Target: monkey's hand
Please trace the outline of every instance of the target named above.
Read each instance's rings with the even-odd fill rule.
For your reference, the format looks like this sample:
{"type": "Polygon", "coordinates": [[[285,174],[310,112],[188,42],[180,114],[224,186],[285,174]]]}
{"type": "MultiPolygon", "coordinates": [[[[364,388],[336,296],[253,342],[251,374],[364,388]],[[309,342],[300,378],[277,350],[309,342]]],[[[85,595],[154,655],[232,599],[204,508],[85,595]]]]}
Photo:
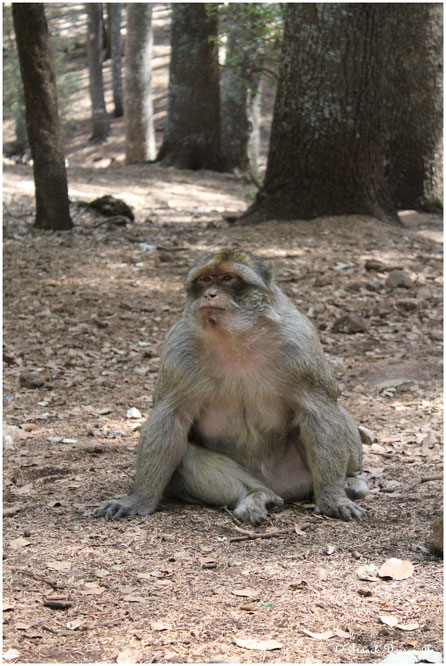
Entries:
{"type": "Polygon", "coordinates": [[[94,517],[104,517],[108,520],[116,520],[126,515],[139,515],[144,516],[152,513],[156,510],[158,502],[152,496],[141,493],[137,493],[118,499],[107,500],[96,510],[94,517]]]}
{"type": "Polygon", "coordinates": [[[347,521],[354,519],[360,522],[366,514],[365,510],[353,501],[351,500],[343,492],[335,493],[327,491],[319,494],[316,500],[315,514],[321,514],[347,521]]]}

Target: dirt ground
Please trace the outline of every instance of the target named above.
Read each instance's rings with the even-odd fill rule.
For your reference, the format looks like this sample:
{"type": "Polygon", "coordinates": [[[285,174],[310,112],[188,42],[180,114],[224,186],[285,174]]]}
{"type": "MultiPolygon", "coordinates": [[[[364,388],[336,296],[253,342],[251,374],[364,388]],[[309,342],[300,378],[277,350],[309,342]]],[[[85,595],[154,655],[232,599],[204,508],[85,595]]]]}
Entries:
{"type": "Polygon", "coordinates": [[[255,191],[234,175],[186,172],[149,165],[122,166],[121,121],[113,121],[112,140],[103,146],[89,146],[87,118],[70,134],[68,175],[74,230],[63,234],[33,230],[33,185],[30,165],[4,165],[4,436],[4,651],[11,662],[221,663],[350,663],[381,662],[390,651],[443,650],[442,561],[427,550],[432,518],[440,514],[442,503],[442,222],[436,216],[405,211],[401,230],[365,217],[324,218],[308,222],[271,221],[249,229],[226,221],[246,209],[255,191]],[[372,493],[360,502],[369,512],[362,523],[348,523],[312,515],[312,504],[292,503],[272,513],[259,528],[238,527],[225,510],[164,501],[155,515],[109,522],[91,517],[101,500],[127,493],[131,482],[139,428],[149,414],[162,342],[184,303],[183,278],[200,251],[238,246],[275,260],[279,285],[316,326],[340,386],[341,400],[372,436],[364,448],[364,466],[372,493]],[[134,208],[135,221],[119,228],[78,203],[107,193],[121,198],[134,208]],[[411,562],[404,579],[381,578],[376,572],[389,557],[411,562]],[[404,271],[406,287],[387,283],[392,268],[404,271]],[[132,406],[141,411],[141,418],[126,418],[132,406]]]}

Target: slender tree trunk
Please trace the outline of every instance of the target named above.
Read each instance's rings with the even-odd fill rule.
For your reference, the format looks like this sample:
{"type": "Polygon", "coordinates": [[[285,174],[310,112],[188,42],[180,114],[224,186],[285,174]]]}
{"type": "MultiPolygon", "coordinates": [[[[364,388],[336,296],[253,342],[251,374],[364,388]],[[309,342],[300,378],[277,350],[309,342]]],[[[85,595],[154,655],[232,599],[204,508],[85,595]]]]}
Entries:
{"type": "Polygon", "coordinates": [[[260,70],[263,63],[258,41],[251,36],[256,33],[256,17],[252,10],[251,3],[229,4],[227,16],[228,31],[225,65],[221,78],[221,120],[222,146],[228,168],[251,172],[256,178],[257,174],[258,145],[259,137],[260,70]]]}
{"type": "Polygon", "coordinates": [[[91,138],[92,141],[100,142],[105,141],[109,133],[110,123],[105,104],[102,67],[103,59],[103,18],[102,3],[88,3],[85,5],[88,17],[88,33],[87,46],[89,70],[90,98],[91,97],[93,132],[91,138]]]}
{"type": "Polygon", "coordinates": [[[285,9],[285,30],[265,183],[253,205],[241,219],[245,223],[274,218],[293,219],[342,214],[370,214],[382,220],[399,222],[384,173],[386,97],[393,94],[386,81],[386,59],[398,36],[390,43],[383,37],[385,25],[384,13],[378,4],[328,3],[288,3],[285,9]]]}
{"type": "Polygon", "coordinates": [[[155,137],[153,119],[153,109],[151,91],[151,64],[153,39],[152,22],[152,5],[148,3],[128,3],[127,9],[126,65],[125,88],[125,122],[126,144],[126,163],[154,160],[156,155],[155,137]]]}
{"type": "Polygon", "coordinates": [[[122,11],[122,3],[111,2],[106,4],[107,8],[109,24],[110,43],[112,63],[112,82],[114,110],[114,117],[122,117],[124,113],[123,106],[122,66],[122,44],[121,33],[122,11]]]}
{"type": "Polygon", "coordinates": [[[20,67],[24,90],[27,131],[32,155],[36,198],[36,211],[35,226],[42,229],[63,230],[70,229],[73,225],[70,217],[66,171],[59,124],[56,86],[53,66],[50,54],[48,32],[43,3],[13,3],[13,17],[20,67]]]}
{"type": "Polygon", "coordinates": [[[221,171],[226,170],[225,160],[221,149],[220,130],[220,102],[218,56],[217,40],[218,36],[218,20],[214,5],[203,3],[178,3],[172,5],[171,53],[168,104],[168,115],[166,123],[163,143],[156,159],[164,165],[193,170],[206,169],[221,171]]]}

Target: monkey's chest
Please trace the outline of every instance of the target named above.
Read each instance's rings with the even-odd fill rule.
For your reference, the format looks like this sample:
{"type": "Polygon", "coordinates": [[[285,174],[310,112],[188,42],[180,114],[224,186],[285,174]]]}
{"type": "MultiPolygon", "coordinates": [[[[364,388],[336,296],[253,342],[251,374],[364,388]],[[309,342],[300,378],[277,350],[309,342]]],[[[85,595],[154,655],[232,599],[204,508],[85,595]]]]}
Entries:
{"type": "Polygon", "coordinates": [[[243,401],[231,404],[224,403],[208,404],[203,407],[196,422],[196,429],[202,444],[208,448],[224,453],[244,464],[249,464],[250,459],[264,459],[268,456],[272,441],[281,437],[286,428],[287,418],[286,410],[279,400],[273,398],[255,403],[243,401]]]}

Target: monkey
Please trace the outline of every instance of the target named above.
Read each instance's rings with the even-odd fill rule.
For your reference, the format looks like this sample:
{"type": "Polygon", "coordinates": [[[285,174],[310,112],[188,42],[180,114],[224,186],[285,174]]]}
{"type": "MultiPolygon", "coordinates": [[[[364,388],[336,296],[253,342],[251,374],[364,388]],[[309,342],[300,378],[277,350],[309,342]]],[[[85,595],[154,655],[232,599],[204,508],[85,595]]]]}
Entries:
{"type": "Polygon", "coordinates": [[[148,515],[155,511],[162,496],[189,502],[229,508],[237,519],[257,525],[267,518],[269,507],[279,507],[286,501],[307,499],[314,495],[315,513],[345,520],[362,520],[366,511],[354,501],[368,495],[368,485],[362,474],[362,444],[358,428],[347,410],[338,403],[337,385],[313,325],[294,305],[275,282],[272,263],[245,250],[225,249],[201,257],[189,270],[186,280],[186,302],[183,312],[168,334],[162,352],[151,414],[141,429],[136,459],[135,481],[132,495],[106,501],[98,508],[95,515],[114,520],[126,515],[148,515]]]}

